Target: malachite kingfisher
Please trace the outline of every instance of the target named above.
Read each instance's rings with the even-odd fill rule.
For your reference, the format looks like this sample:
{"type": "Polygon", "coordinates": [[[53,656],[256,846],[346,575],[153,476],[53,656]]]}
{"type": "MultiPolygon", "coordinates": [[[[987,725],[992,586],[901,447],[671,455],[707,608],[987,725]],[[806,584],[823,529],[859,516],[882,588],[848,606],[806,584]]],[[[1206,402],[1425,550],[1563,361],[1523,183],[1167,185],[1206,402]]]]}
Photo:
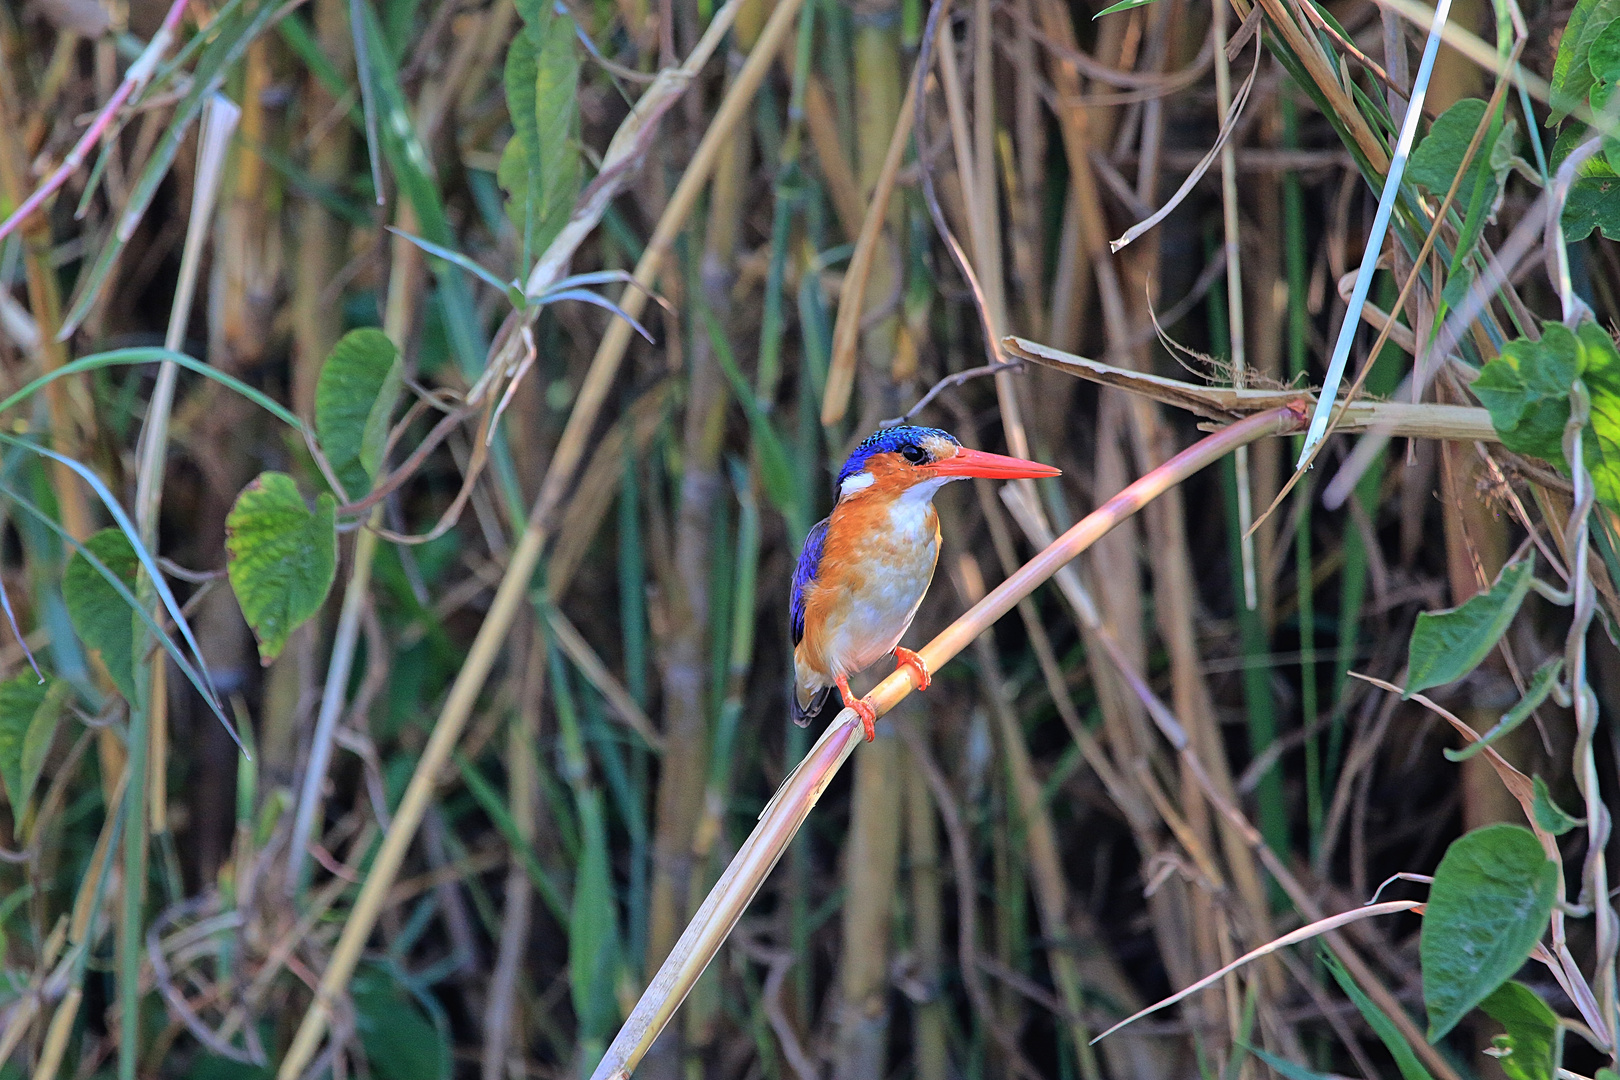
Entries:
{"type": "Polygon", "coordinates": [[[900,425],[877,431],[856,448],[838,474],[834,509],[808,533],[793,580],[790,604],[795,674],[793,717],[801,727],[819,714],[834,687],[861,718],[867,742],[875,737],[873,705],[852,695],[847,679],[892,653],[898,665],[911,668],[918,689],[927,689],[931,676],[920,655],[898,644],[914,618],[934,574],[941,535],[933,497],[946,482],[973,477],[1000,479],[1039,478],[1061,475],[1059,469],[1027,460],[967,449],[943,429],[900,425]]]}

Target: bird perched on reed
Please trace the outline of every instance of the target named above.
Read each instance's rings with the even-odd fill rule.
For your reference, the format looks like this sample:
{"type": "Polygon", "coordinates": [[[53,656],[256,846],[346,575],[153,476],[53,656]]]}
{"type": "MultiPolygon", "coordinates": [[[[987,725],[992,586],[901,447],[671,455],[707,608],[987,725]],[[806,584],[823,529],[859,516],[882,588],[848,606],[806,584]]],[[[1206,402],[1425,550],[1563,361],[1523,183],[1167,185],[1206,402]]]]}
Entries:
{"type": "Polygon", "coordinates": [[[918,426],[899,426],[878,431],[858,446],[840,471],[833,513],[810,530],[795,571],[790,603],[795,669],[794,719],[801,727],[819,714],[834,687],[862,720],[867,741],[874,739],[875,710],[870,703],[852,696],[847,679],[889,654],[913,671],[918,690],[928,688],[931,674],[918,654],[898,644],[913,619],[935,571],[941,536],[933,496],[948,481],[973,477],[1008,479],[1059,476],[1061,470],[1031,461],[967,449],[946,431],[918,426]]]}

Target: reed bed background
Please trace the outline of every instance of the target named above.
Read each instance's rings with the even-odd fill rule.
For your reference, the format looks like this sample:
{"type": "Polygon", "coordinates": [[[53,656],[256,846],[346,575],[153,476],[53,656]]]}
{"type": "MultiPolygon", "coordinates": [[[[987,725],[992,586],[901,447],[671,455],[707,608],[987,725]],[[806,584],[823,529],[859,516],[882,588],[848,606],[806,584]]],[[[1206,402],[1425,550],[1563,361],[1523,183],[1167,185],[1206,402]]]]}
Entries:
{"type": "Polygon", "coordinates": [[[787,592],[795,557],[852,442],[900,416],[1064,469],[1059,481],[945,489],[941,566],[907,644],[925,642],[1073,524],[1219,425],[1270,408],[1287,420],[1143,505],[940,671],[926,695],[888,695],[875,743],[858,746],[636,1075],[651,1077],[990,1077],[1523,1076],[1487,1053],[1499,1028],[1477,1013],[1437,1046],[1423,1038],[1417,880],[1391,884],[1379,915],[1262,959],[1093,1045],[1094,1035],[1293,929],[1368,902],[1391,874],[1428,875],[1460,833],[1524,816],[1530,776],[1588,825],[1546,843],[1583,887],[1552,919],[1591,984],[1527,969],[1526,982],[1594,1037],[1570,1040],[1563,1076],[1613,1066],[1614,953],[1603,792],[1615,792],[1620,653],[1610,642],[1613,512],[1593,505],[1578,433],[1568,458],[1505,449],[1466,384],[1473,369],[1546,320],[1620,319],[1620,275],[1606,175],[1572,172],[1606,126],[1600,90],[1556,70],[1570,6],[1454,0],[1444,46],[1424,61],[1432,9],[1400,0],[1159,0],[1112,13],[1060,0],[635,0],[547,5],[536,0],[34,0],[0,9],[0,331],[4,593],[14,629],[0,650],[0,1077],[515,1077],[590,1076],[665,956],[817,732],[790,724],[787,592]],[[1467,601],[1531,547],[1566,584],[1540,590],[1468,680],[1403,701],[1417,615],[1467,601]],[[306,541],[277,557],[297,572],[251,581],[243,491],[267,470],[288,475],[306,541]],[[1577,694],[1460,763],[1443,757],[1499,723],[1547,657],[1567,654],[1577,694]],[[340,344],[377,360],[340,456],[322,375],[340,344]],[[1303,420],[1331,367],[1371,403],[1309,451],[1303,420]],[[1393,215],[1378,206],[1411,98],[1419,144],[1393,215]],[[96,592],[103,563],[131,586],[96,592]],[[1144,392],[1128,371],[1178,380],[1144,392]]]}

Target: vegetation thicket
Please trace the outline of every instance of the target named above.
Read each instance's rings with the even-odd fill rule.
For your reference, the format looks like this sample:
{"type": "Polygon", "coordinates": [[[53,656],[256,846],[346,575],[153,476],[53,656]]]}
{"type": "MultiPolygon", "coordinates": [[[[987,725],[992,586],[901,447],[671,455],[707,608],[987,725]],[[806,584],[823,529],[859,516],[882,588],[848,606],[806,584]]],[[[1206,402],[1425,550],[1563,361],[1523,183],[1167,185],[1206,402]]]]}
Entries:
{"type": "Polygon", "coordinates": [[[1615,798],[1620,750],[1620,0],[1121,0],[104,0],[31,0],[0,9],[0,1079],[880,1078],[1620,1080],[1615,798]],[[940,569],[908,637],[934,680],[881,669],[856,682],[880,719],[871,744],[854,709],[793,725],[788,599],[795,561],[853,444],[901,420],[1063,469],[1062,477],[943,488],[940,569]]]}

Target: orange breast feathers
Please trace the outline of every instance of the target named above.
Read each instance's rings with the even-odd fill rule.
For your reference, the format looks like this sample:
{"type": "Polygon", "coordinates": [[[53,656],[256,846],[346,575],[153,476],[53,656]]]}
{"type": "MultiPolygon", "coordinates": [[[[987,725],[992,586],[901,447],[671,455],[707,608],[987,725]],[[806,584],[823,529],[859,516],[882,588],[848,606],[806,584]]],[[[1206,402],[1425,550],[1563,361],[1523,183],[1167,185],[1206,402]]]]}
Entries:
{"type": "Polygon", "coordinates": [[[795,653],[802,675],[814,672],[829,684],[839,676],[858,673],[892,651],[910,624],[934,574],[939,545],[938,517],[931,503],[934,484],[913,484],[903,488],[881,476],[857,496],[840,500],[829,519],[824,548],[815,581],[806,589],[803,639],[795,653]]]}

